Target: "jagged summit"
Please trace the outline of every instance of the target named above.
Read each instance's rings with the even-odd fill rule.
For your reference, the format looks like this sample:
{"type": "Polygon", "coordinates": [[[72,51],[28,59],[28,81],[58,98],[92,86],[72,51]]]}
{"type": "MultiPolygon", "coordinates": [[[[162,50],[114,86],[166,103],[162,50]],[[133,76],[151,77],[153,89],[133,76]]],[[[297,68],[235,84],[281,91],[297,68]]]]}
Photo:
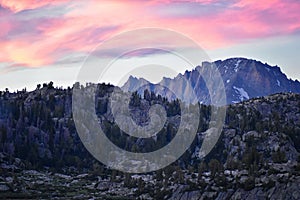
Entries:
{"type": "Polygon", "coordinates": [[[128,79],[122,87],[123,90],[128,91],[133,91],[137,90],[139,86],[151,84],[150,82],[143,78],[138,78],[131,75],[130,75],[128,79]]]}
{"type": "Polygon", "coordinates": [[[164,78],[158,84],[154,84],[144,79],[139,79],[131,77],[121,89],[128,91],[138,91],[141,95],[145,89],[147,89],[162,95],[170,99],[178,98],[187,101],[192,100],[188,98],[190,88],[187,88],[184,80],[188,80],[190,84],[193,88],[197,96],[199,102],[206,104],[210,104],[210,95],[205,83],[199,72],[206,67],[210,67],[213,63],[217,68],[222,78],[225,87],[227,104],[235,103],[257,97],[266,96],[272,94],[283,92],[289,92],[300,93],[300,81],[288,79],[278,66],[271,66],[266,63],[252,59],[242,58],[231,58],[224,60],[218,60],[212,63],[208,62],[203,62],[201,65],[190,71],[186,71],[182,74],[178,74],[175,78],[164,78]],[[179,96],[173,94],[181,94],[179,96]],[[138,87],[142,85],[144,87],[138,87]]]}

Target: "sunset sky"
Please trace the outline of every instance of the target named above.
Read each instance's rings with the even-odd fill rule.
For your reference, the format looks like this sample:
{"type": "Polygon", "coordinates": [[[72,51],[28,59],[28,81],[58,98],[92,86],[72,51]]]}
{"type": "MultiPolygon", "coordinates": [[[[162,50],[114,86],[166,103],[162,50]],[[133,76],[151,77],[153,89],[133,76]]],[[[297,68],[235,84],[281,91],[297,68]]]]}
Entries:
{"type": "Polygon", "coordinates": [[[300,80],[299,54],[300,46],[300,0],[266,0],[262,1],[250,0],[179,0],[175,1],[167,0],[140,1],[136,0],[113,0],[109,1],[85,0],[80,1],[68,0],[0,0],[0,89],[3,90],[7,87],[11,90],[21,89],[25,87],[29,89],[34,89],[37,83],[47,82],[53,80],[57,86],[65,86],[70,85],[75,81],[79,69],[87,55],[98,45],[102,42],[119,33],[138,28],[149,27],[166,28],[183,34],[193,39],[204,49],[212,60],[223,59],[233,57],[243,57],[255,59],[271,65],[278,65],[289,78],[300,80]]]}

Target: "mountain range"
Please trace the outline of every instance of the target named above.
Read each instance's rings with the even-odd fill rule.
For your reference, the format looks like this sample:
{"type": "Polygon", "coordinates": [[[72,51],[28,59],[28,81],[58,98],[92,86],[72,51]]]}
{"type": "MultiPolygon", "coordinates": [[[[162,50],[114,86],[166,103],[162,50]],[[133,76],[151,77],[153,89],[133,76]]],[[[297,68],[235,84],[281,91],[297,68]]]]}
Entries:
{"type": "Polygon", "coordinates": [[[209,75],[205,70],[210,68],[214,68],[219,71],[221,77],[223,82],[226,95],[226,104],[236,103],[253,98],[260,97],[282,92],[300,93],[300,82],[297,80],[294,81],[288,78],[281,70],[278,66],[271,66],[255,60],[243,58],[231,58],[224,60],[219,60],[211,63],[209,62],[203,62],[201,66],[198,66],[194,69],[190,71],[186,71],[182,74],[178,74],[175,78],[163,78],[159,83],[154,84],[142,78],[138,78],[131,76],[121,88],[125,91],[138,91],[138,93],[142,95],[145,89],[161,95],[171,100],[178,98],[186,102],[195,101],[189,97],[192,89],[194,91],[198,101],[204,104],[214,104],[211,100],[211,95],[214,95],[214,91],[210,93],[203,77],[209,75]],[[187,85],[189,82],[189,88],[187,85]]]}

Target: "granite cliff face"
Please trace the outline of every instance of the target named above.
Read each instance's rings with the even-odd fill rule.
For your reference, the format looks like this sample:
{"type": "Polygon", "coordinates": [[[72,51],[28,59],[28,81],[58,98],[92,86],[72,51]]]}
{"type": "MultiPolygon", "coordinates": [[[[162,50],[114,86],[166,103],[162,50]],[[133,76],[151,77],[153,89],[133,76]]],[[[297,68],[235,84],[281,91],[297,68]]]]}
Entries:
{"type": "Polygon", "coordinates": [[[223,61],[219,60],[212,63],[205,62],[191,71],[187,71],[183,74],[179,74],[174,78],[164,78],[159,84],[153,84],[144,79],[140,78],[130,77],[121,89],[128,91],[138,91],[141,95],[145,89],[147,89],[170,99],[178,98],[184,101],[189,102],[193,101],[193,99],[189,99],[190,90],[193,89],[199,101],[205,104],[211,104],[211,95],[214,95],[213,92],[209,93],[204,80],[202,76],[208,76],[204,69],[212,67],[213,64],[215,68],[217,68],[222,78],[226,93],[226,100],[227,104],[240,102],[252,98],[265,96],[281,92],[289,92],[300,93],[300,84],[298,80],[294,81],[290,79],[282,72],[278,66],[270,66],[259,61],[243,58],[232,58],[223,61]],[[187,87],[187,81],[191,86],[191,88],[187,87]]]}

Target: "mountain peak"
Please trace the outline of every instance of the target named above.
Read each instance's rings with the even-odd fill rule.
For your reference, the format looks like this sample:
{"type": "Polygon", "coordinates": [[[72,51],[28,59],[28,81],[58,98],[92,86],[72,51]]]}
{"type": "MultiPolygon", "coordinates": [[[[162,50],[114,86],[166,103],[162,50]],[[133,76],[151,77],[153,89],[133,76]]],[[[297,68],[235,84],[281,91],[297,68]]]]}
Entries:
{"type": "Polygon", "coordinates": [[[131,80],[137,80],[138,78],[132,75],[130,75],[128,79],[131,80]]]}
{"type": "Polygon", "coordinates": [[[137,90],[144,85],[149,85],[150,83],[150,82],[143,78],[138,78],[131,75],[130,75],[128,79],[122,87],[122,90],[127,91],[135,91],[137,90]]]}
{"type": "Polygon", "coordinates": [[[186,80],[189,82],[197,96],[199,102],[206,104],[210,104],[211,95],[206,86],[206,84],[201,74],[201,69],[204,68],[209,67],[213,64],[217,67],[223,80],[226,94],[227,104],[235,103],[254,98],[282,92],[289,92],[300,93],[300,85],[299,81],[295,81],[288,79],[278,66],[271,66],[266,63],[264,64],[260,61],[240,57],[236,57],[223,60],[218,60],[214,62],[203,62],[201,66],[198,66],[194,69],[190,71],[186,71],[182,74],[178,74],[174,79],[164,77],[162,81],[157,84],[153,84],[144,79],[130,78],[122,88],[128,91],[137,91],[141,94],[145,88],[170,99],[178,98],[184,101],[190,102],[189,96],[190,88],[187,87],[186,80]],[[142,85],[148,85],[148,86],[138,89],[142,85]],[[174,94],[180,94],[180,96],[174,96],[174,94]]]}

